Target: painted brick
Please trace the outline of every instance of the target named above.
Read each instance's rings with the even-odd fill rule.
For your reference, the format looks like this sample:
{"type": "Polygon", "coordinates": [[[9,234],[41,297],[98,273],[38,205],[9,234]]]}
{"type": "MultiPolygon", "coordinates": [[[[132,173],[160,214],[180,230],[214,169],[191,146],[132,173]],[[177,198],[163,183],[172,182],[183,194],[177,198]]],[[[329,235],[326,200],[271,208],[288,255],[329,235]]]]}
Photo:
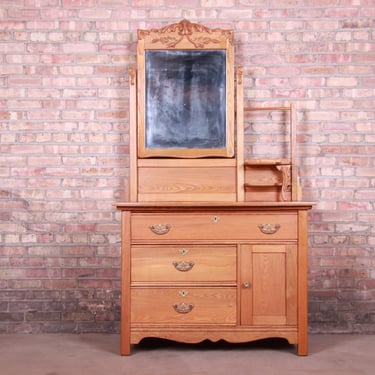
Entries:
{"type": "Polygon", "coordinates": [[[204,7],[233,7],[235,4],[235,0],[201,0],[201,6],[204,7]]]}
{"type": "MultiPolygon", "coordinates": [[[[167,6],[168,7],[174,7],[181,8],[185,7],[187,3],[186,2],[185,0],[166,0],[165,3],[167,6]]],[[[190,0],[189,3],[189,8],[199,8],[201,4],[201,0],[190,0]]]]}
{"type": "Polygon", "coordinates": [[[105,9],[88,8],[88,9],[79,10],[78,15],[80,18],[101,19],[106,18],[110,18],[112,13],[111,10],[105,9]]]}
{"type": "Polygon", "coordinates": [[[356,78],[352,77],[331,77],[327,79],[327,85],[330,86],[357,86],[358,82],[358,81],[356,78]]]}

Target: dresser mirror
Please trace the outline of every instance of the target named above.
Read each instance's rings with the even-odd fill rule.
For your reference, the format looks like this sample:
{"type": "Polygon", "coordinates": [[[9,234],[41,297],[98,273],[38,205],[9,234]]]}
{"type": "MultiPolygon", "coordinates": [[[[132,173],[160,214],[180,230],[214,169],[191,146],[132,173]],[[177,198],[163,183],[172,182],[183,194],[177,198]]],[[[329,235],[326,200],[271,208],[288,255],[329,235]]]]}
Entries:
{"type": "Polygon", "coordinates": [[[142,158],[157,157],[192,158],[209,157],[233,157],[233,84],[233,45],[232,36],[219,29],[210,29],[184,20],[163,29],[153,30],[140,30],[138,34],[137,70],[138,78],[138,156],[142,158]]]}

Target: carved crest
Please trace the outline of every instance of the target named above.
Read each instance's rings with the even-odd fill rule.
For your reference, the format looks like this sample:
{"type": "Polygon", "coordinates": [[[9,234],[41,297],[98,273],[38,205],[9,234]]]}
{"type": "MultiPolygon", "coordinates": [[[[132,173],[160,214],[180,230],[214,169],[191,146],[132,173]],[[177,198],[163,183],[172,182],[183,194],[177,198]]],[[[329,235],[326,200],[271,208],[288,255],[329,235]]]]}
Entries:
{"type": "Polygon", "coordinates": [[[156,44],[164,48],[170,49],[177,48],[177,45],[183,42],[188,42],[195,48],[207,48],[216,46],[218,48],[224,45],[227,41],[231,44],[233,44],[233,30],[218,29],[212,29],[197,23],[193,23],[183,18],[180,22],[168,25],[160,29],[143,30],[143,29],[138,30],[138,40],[146,40],[151,44],[156,44]]]}

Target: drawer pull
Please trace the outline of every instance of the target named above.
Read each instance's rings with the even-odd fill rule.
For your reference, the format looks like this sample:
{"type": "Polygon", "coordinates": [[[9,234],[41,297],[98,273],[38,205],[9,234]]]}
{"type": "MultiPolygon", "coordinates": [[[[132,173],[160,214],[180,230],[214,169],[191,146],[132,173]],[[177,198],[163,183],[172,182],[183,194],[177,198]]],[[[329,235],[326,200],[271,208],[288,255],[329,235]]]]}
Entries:
{"type": "Polygon", "coordinates": [[[192,269],[195,263],[192,261],[173,261],[173,265],[177,270],[182,272],[186,272],[192,269]]]}
{"type": "Polygon", "coordinates": [[[159,235],[163,235],[169,232],[170,228],[171,228],[170,224],[153,224],[149,226],[150,230],[154,233],[159,235]]]}
{"type": "Polygon", "coordinates": [[[244,281],[243,284],[244,288],[249,288],[250,286],[250,282],[248,281],[244,281]]]}
{"type": "Polygon", "coordinates": [[[280,224],[259,224],[258,227],[262,233],[267,234],[273,234],[277,232],[280,228],[280,224]]]}
{"type": "Polygon", "coordinates": [[[193,304],[180,303],[178,304],[174,304],[172,305],[174,309],[177,313],[183,314],[187,314],[187,313],[191,312],[194,306],[193,304]]]}

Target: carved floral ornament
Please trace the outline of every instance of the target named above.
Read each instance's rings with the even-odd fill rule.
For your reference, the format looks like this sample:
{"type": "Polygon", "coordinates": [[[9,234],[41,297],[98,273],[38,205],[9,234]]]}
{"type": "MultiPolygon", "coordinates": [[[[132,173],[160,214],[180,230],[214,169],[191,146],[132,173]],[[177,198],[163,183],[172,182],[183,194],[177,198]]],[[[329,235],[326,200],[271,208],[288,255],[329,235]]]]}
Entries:
{"type": "Polygon", "coordinates": [[[143,29],[138,30],[138,40],[148,40],[149,43],[162,45],[166,48],[175,48],[182,41],[188,41],[196,48],[207,48],[208,45],[222,45],[223,40],[227,40],[232,46],[233,42],[233,30],[218,29],[212,29],[197,23],[193,23],[185,19],[184,19],[179,22],[168,25],[160,29],[143,30],[143,29]]]}

